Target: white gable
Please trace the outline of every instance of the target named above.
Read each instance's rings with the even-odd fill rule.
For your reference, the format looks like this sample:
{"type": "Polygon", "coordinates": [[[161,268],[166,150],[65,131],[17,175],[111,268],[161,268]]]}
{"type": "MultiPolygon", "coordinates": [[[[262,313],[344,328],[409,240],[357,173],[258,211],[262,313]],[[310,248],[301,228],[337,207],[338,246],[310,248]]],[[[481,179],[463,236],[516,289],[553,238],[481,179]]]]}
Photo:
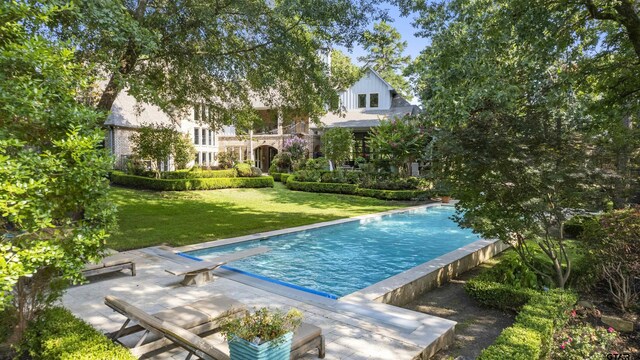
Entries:
{"type": "Polygon", "coordinates": [[[362,77],[348,89],[340,93],[340,98],[341,104],[346,110],[359,109],[358,95],[364,94],[366,96],[365,109],[389,109],[391,106],[391,91],[394,89],[374,71],[370,69],[367,69],[362,77]],[[378,94],[378,107],[374,108],[370,107],[371,103],[371,94],[378,94]]]}

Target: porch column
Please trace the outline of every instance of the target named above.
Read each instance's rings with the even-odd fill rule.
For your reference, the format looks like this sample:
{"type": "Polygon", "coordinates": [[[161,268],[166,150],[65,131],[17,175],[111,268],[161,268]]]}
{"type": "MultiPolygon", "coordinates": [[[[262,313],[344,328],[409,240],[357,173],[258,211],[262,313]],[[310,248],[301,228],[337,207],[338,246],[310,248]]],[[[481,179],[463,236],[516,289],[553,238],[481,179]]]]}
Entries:
{"type": "Polygon", "coordinates": [[[282,112],[279,108],[277,114],[277,123],[278,129],[277,127],[278,133],[278,135],[283,135],[283,117],[282,112]]]}
{"type": "Polygon", "coordinates": [[[254,163],[255,166],[255,161],[253,147],[253,130],[250,130],[249,133],[249,146],[250,156],[249,155],[250,160],[254,163]]]}

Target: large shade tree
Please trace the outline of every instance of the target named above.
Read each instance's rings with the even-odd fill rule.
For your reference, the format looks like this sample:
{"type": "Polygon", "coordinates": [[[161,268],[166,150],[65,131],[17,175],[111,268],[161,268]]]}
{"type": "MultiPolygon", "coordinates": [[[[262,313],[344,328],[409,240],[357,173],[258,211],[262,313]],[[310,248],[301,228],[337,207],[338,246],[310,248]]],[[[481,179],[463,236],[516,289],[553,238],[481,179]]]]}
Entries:
{"type": "MultiPolygon", "coordinates": [[[[559,1],[554,2],[510,0],[490,1],[455,0],[412,3],[420,14],[417,22],[421,35],[430,37],[432,41],[413,65],[418,83],[417,89],[433,124],[440,129],[435,146],[440,156],[438,176],[452,185],[454,193],[459,200],[460,222],[469,225],[482,234],[512,242],[525,261],[531,260],[530,246],[536,246],[549,257],[548,268],[535,268],[542,276],[550,277],[557,286],[564,287],[570,275],[570,263],[560,229],[572,210],[595,207],[603,189],[621,206],[633,180],[628,171],[637,148],[637,135],[631,127],[639,113],[638,90],[638,57],[634,50],[633,34],[619,14],[603,21],[595,14],[603,10],[612,15],[618,5],[603,2],[559,1]]],[[[626,16],[637,17],[637,5],[632,5],[626,16]]]]}
{"type": "Polygon", "coordinates": [[[323,0],[310,2],[295,0],[223,0],[219,1],[197,0],[182,1],[156,0],[125,1],[121,0],[72,0],[78,12],[62,14],[57,25],[52,27],[56,36],[72,41],[80,61],[97,64],[97,69],[106,82],[98,91],[97,108],[109,111],[119,93],[125,89],[138,100],[156,105],[169,114],[177,117],[197,102],[208,103],[213,115],[204,119],[213,126],[234,122],[237,128],[248,127],[257,119],[252,108],[252,99],[294,114],[308,114],[314,119],[325,111],[328,103],[330,111],[338,108],[337,94],[327,75],[327,66],[319,54],[332,45],[351,46],[363,31],[370,17],[378,13],[374,5],[377,0],[323,0]]]}

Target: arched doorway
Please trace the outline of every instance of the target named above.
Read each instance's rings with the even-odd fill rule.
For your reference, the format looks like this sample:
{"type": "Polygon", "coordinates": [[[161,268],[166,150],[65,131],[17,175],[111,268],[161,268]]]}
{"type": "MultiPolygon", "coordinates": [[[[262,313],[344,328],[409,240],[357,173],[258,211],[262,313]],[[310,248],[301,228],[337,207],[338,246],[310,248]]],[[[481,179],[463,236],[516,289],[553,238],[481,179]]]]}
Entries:
{"type": "Polygon", "coordinates": [[[265,173],[269,171],[269,168],[273,159],[278,152],[276,148],[267,145],[263,145],[254,149],[254,156],[256,163],[256,167],[260,168],[265,173]]]}

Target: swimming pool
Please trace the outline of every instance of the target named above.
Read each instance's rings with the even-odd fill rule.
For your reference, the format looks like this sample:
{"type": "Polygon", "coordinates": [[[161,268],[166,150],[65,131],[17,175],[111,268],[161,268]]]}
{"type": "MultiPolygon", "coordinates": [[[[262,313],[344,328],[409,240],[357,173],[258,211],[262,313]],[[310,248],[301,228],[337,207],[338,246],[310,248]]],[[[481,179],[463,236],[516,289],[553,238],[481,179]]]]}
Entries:
{"type": "Polygon", "coordinates": [[[206,260],[227,253],[259,246],[269,246],[270,252],[230,263],[231,268],[341,297],[354,292],[476,241],[480,238],[470,230],[461,228],[449,218],[455,213],[451,206],[433,206],[409,211],[376,217],[258,240],[249,241],[188,252],[187,255],[206,260]]]}

